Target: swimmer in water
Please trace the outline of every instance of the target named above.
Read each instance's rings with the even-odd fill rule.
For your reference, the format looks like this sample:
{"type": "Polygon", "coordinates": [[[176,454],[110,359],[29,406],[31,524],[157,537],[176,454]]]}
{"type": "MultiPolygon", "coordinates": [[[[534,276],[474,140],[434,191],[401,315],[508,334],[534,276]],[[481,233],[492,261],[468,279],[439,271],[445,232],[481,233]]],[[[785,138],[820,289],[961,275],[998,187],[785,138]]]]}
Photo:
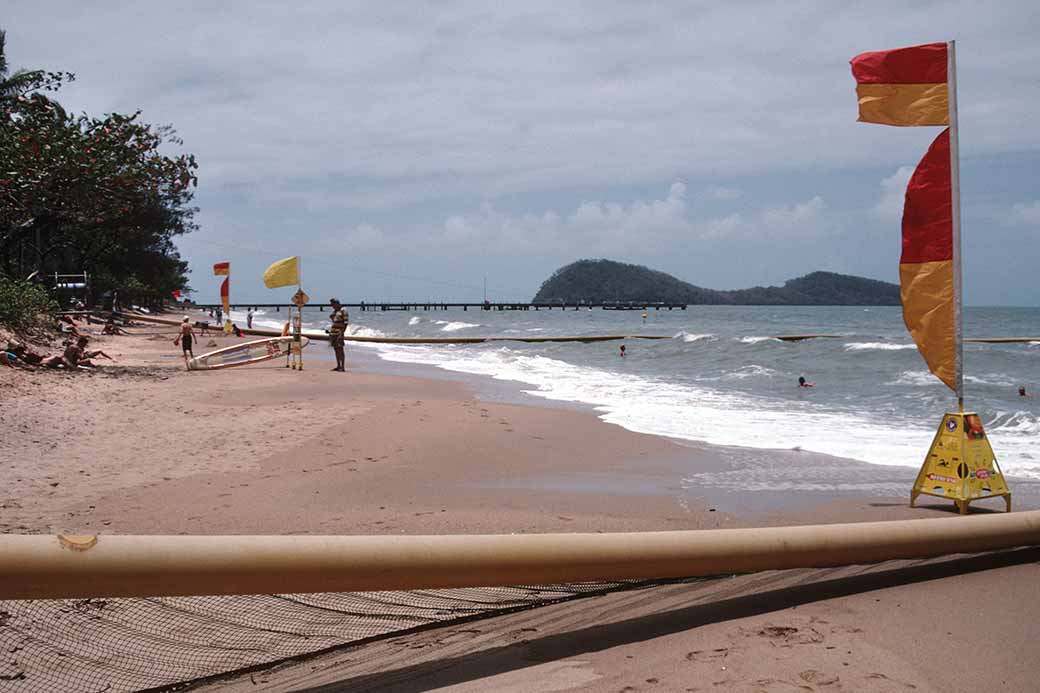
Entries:
{"type": "Polygon", "coordinates": [[[622,344],[619,349],[619,356],[623,359],[626,355],[626,345],[622,344]]]}
{"type": "Polygon", "coordinates": [[[809,388],[814,387],[815,384],[806,380],[805,376],[800,376],[798,379],[799,386],[803,388],[809,388]]]}
{"type": "Polygon", "coordinates": [[[1024,384],[1023,386],[1019,386],[1018,391],[1019,396],[1022,397],[1031,398],[1032,396],[1033,395],[1027,393],[1024,384]]]}

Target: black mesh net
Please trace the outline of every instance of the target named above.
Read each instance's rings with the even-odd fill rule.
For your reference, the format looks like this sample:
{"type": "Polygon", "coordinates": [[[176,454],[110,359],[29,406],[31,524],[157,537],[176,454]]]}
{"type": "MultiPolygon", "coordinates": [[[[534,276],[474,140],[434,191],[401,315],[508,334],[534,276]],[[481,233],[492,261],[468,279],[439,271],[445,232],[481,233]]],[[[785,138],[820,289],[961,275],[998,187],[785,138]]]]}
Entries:
{"type": "Polygon", "coordinates": [[[171,687],[180,683],[300,657],[394,633],[484,615],[490,615],[618,589],[638,587],[650,583],[625,581],[533,586],[375,592],[196,597],[0,601],[0,691],[133,691],[171,687]]]}

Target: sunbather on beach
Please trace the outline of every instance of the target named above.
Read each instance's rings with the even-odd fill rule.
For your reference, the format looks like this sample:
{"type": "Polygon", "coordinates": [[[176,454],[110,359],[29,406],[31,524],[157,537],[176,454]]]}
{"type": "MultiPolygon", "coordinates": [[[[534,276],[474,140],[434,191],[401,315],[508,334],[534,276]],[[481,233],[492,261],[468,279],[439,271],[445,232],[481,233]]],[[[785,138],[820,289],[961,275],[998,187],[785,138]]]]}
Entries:
{"type": "Polygon", "coordinates": [[[68,345],[62,355],[49,357],[43,360],[42,365],[51,368],[65,368],[75,370],[79,367],[94,367],[97,365],[90,360],[99,356],[112,360],[115,360],[101,350],[87,351],[86,347],[90,339],[81,335],[75,342],[68,345]]]}
{"type": "Polygon", "coordinates": [[[116,325],[115,326],[114,318],[109,317],[103,328],[101,333],[104,335],[122,335],[129,334],[124,330],[116,325]]]}
{"type": "Polygon", "coordinates": [[[12,341],[7,343],[6,351],[14,355],[22,362],[30,366],[37,366],[41,364],[45,356],[20,343],[12,341]]]}
{"type": "Polygon", "coordinates": [[[0,364],[12,368],[25,368],[31,370],[35,368],[18,358],[17,354],[6,350],[3,351],[0,351],[0,364]]]}
{"type": "Polygon", "coordinates": [[[76,337],[82,336],[77,327],[74,321],[70,316],[63,315],[58,318],[57,327],[61,332],[71,334],[76,337]]]}

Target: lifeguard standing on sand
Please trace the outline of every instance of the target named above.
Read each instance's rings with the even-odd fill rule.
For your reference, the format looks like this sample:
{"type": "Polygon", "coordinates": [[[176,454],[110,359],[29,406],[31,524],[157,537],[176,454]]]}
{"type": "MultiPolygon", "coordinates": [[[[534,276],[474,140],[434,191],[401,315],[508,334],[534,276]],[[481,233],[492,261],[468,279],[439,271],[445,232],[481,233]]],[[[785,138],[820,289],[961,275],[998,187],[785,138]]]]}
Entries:
{"type": "Polygon", "coordinates": [[[329,302],[333,309],[330,318],[332,324],[329,331],[330,337],[330,343],[335,352],[337,366],[331,370],[341,372],[345,371],[344,337],[349,317],[347,311],[343,309],[338,299],[332,298],[329,302]]]}

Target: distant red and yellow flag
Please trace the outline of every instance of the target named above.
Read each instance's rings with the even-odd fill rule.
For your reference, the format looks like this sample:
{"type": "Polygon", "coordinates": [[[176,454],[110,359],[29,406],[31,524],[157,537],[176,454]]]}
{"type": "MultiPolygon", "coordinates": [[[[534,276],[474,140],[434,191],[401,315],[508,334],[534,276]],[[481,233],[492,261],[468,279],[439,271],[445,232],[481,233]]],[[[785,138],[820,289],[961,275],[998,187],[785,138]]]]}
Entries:
{"type": "Polygon", "coordinates": [[[948,48],[946,43],[933,43],[912,47],[864,53],[851,59],[852,73],[856,80],[859,106],[859,121],[898,126],[949,125],[949,104],[947,66],[948,48]]]}
{"type": "Polygon", "coordinates": [[[916,168],[907,186],[902,223],[902,253],[900,261],[900,280],[904,322],[931,371],[950,388],[956,391],[955,297],[953,258],[953,229],[950,142],[950,133],[948,127],[934,141],[916,168]]]}
{"type": "Polygon", "coordinates": [[[213,265],[214,276],[228,276],[230,273],[230,262],[220,262],[213,265]]]}
{"type": "Polygon", "coordinates": [[[230,323],[229,287],[229,277],[221,283],[220,292],[224,313],[226,317],[225,320],[230,323]]]}

